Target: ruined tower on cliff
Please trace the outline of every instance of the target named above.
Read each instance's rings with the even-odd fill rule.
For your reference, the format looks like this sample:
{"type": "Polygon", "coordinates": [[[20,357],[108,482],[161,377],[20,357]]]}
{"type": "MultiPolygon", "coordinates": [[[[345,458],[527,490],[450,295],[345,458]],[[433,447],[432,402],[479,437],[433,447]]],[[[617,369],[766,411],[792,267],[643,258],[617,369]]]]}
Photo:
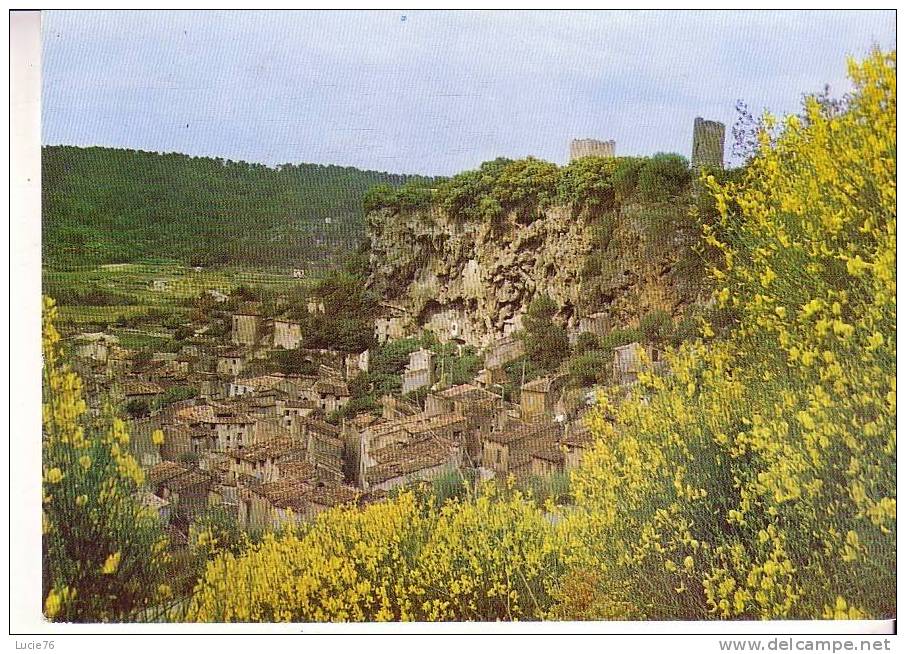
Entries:
{"type": "Polygon", "coordinates": [[[615,140],[601,141],[593,139],[575,139],[570,142],[570,161],[574,161],[580,158],[589,156],[606,157],[615,157],[615,140]]]}
{"type": "Polygon", "coordinates": [[[700,117],[696,117],[694,123],[692,155],[691,163],[694,170],[704,167],[713,168],[724,168],[725,125],[719,122],[706,120],[700,117]]]}

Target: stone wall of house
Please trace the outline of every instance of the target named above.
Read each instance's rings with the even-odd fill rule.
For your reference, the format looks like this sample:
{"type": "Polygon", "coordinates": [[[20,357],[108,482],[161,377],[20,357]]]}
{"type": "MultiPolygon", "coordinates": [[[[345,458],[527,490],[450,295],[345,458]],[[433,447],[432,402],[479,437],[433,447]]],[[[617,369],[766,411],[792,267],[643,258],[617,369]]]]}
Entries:
{"type": "Polygon", "coordinates": [[[593,139],[575,139],[570,142],[570,161],[589,156],[606,157],[615,157],[615,140],[604,141],[593,139]]]}
{"type": "Polygon", "coordinates": [[[302,337],[301,332],[301,325],[290,321],[274,320],[273,346],[288,349],[297,349],[300,345],[302,337]]]}
{"type": "Polygon", "coordinates": [[[698,116],[694,121],[693,136],[693,144],[691,164],[693,168],[707,167],[712,168],[723,168],[724,164],[725,132],[725,125],[721,122],[706,120],[698,116]]]}
{"type": "Polygon", "coordinates": [[[232,326],[231,339],[234,344],[239,345],[254,345],[258,336],[259,317],[254,315],[234,314],[232,317],[232,326]]]}

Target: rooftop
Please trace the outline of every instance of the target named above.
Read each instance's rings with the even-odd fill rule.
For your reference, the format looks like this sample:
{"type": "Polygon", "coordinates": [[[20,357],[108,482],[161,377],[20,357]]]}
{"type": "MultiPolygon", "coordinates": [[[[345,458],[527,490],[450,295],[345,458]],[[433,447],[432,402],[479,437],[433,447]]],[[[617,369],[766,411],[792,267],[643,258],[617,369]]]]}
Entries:
{"type": "Polygon", "coordinates": [[[157,464],[148,470],[146,478],[149,484],[153,486],[157,486],[175,477],[187,473],[188,469],[174,462],[165,460],[157,464]]]}
{"type": "Polygon", "coordinates": [[[252,463],[258,463],[263,462],[269,459],[274,460],[278,458],[289,454],[296,450],[302,449],[299,444],[288,438],[278,438],[273,440],[252,445],[241,451],[234,451],[229,454],[236,459],[252,463]]]}
{"type": "Polygon", "coordinates": [[[134,395],[154,395],[162,393],[164,389],[159,385],[153,382],[137,380],[126,382],[123,386],[123,391],[125,396],[134,395]]]}
{"type": "Polygon", "coordinates": [[[509,418],[502,429],[494,430],[486,436],[487,440],[502,444],[510,445],[524,440],[550,436],[555,438],[561,434],[561,426],[553,422],[541,421],[527,422],[519,419],[509,418]]]}
{"type": "Polygon", "coordinates": [[[490,391],[478,387],[471,384],[461,384],[436,393],[441,397],[454,400],[468,402],[475,402],[489,400],[497,400],[501,398],[490,391]]]}
{"type": "Polygon", "coordinates": [[[443,439],[430,437],[418,441],[402,444],[393,444],[371,452],[371,456],[377,463],[366,470],[366,478],[369,483],[378,484],[391,479],[441,465],[449,461],[453,452],[453,444],[443,439]]]}
{"type": "Polygon", "coordinates": [[[563,382],[567,376],[563,375],[556,375],[554,376],[547,376],[527,382],[522,388],[523,391],[543,392],[545,393],[549,392],[563,382]]]}

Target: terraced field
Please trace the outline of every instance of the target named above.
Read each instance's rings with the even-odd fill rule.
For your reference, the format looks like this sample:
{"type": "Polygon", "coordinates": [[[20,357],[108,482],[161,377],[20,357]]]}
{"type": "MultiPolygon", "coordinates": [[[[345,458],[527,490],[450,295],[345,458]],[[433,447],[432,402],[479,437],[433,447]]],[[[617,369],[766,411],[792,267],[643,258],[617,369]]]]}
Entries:
{"type": "Polygon", "coordinates": [[[43,292],[55,298],[59,305],[63,329],[76,329],[87,328],[92,325],[111,325],[125,319],[151,314],[164,320],[183,315],[189,310],[185,302],[208,290],[216,290],[226,294],[241,286],[279,291],[314,283],[314,278],[294,279],[291,270],[263,270],[244,268],[192,268],[173,261],[156,261],[146,263],[110,264],[79,270],[62,270],[44,269],[43,274],[43,292]]]}

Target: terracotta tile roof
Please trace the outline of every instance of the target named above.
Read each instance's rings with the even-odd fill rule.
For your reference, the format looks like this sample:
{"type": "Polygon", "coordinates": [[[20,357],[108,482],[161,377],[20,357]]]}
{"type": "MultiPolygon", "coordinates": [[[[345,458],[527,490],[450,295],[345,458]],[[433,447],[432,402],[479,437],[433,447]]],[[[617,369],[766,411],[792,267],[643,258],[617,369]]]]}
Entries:
{"type": "Polygon", "coordinates": [[[354,503],[356,502],[361,494],[359,490],[353,487],[341,484],[326,484],[316,486],[304,494],[304,500],[311,503],[326,507],[331,507],[354,503]]]}
{"type": "Polygon", "coordinates": [[[213,424],[228,424],[243,425],[254,424],[257,420],[245,415],[215,415],[208,419],[203,419],[201,422],[213,424]]]}
{"type": "Polygon", "coordinates": [[[125,396],[134,395],[154,395],[162,393],[164,389],[159,385],[153,382],[137,380],[126,382],[123,386],[123,391],[125,396]]]}
{"type": "Polygon", "coordinates": [[[335,379],[333,380],[343,381],[343,374],[340,370],[327,365],[321,364],[318,369],[318,375],[320,378],[335,379]]]}
{"type": "Polygon", "coordinates": [[[294,460],[290,461],[282,461],[277,463],[281,478],[288,478],[305,480],[310,481],[314,480],[318,477],[317,470],[312,464],[304,460],[294,460]]]}
{"type": "Polygon", "coordinates": [[[169,505],[169,501],[162,498],[153,493],[146,490],[141,490],[135,495],[141,504],[154,510],[158,510],[169,505]]]}
{"type": "Polygon", "coordinates": [[[366,469],[366,480],[372,484],[378,484],[391,479],[441,465],[449,461],[454,455],[454,446],[448,441],[436,438],[427,438],[420,441],[390,445],[370,453],[377,464],[366,469]]]}
{"type": "Polygon", "coordinates": [[[252,377],[241,378],[236,381],[237,385],[247,386],[258,392],[270,390],[274,388],[280,384],[285,382],[286,378],[282,375],[274,374],[267,374],[265,375],[259,375],[252,377]]]}
{"type": "Polygon", "coordinates": [[[273,440],[252,445],[243,450],[230,452],[231,457],[252,463],[258,463],[263,462],[269,459],[273,460],[291,454],[293,451],[302,449],[299,444],[288,438],[278,438],[273,440]]]}
{"type": "Polygon", "coordinates": [[[334,395],[338,397],[347,397],[351,395],[347,384],[343,381],[331,379],[321,379],[316,382],[314,386],[314,391],[322,395],[334,395]]]}
{"type": "Polygon", "coordinates": [[[496,400],[501,398],[488,390],[479,388],[471,384],[461,384],[439,392],[438,395],[446,399],[452,399],[462,401],[470,402],[486,400],[496,400]]]}
{"type": "Polygon", "coordinates": [[[522,388],[525,390],[539,392],[548,392],[555,388],[559,384],[565,381],[565,375],[556,375],[554,376],[546,376],[526,383],[522,388]]]}
{"type": "Polygon", "coordinates": [[[304,495],[314,487],[307,480],[302,478],[289,478],[261,484],[251,490],[267,500],[276,507],[293,509],[304,508],[304,495]]]}
{"type": "Polygon", "coordinates": [[[428,416],[422,413],[412,416],[407,416],[384,422],[370,426],[372,434],[379,436],[401,431],[411,435],[424,434],[447,427],[459,422],[465,424],[466,420],[461,414],[453,412],[438,415],[428,416]]]}
{"type": "Polygon", "coordinates": [[[498,443],[511,445],[527,439],[532,439],[549,435],[555,438],[561,433],[561,426],[555,423],[546,421],[528,422],[517,419],[510,418],[502,429],[496,429],[486,436],[486,440],[498,443]]]}
{"type": "Polygon", "coordinates": [[[203,472],[197,471],[189,471],[184,474],[173,478],[167,481],[162,484],[176,492],[197,486],[213,484],[213,479],[208,475],[203,472]]]}
{"type": "Polygon", "coordinates": [[[167,481],[180,475],[187,473],[188,469],[174,462],[165,460],[157,464],[148,470],[146,477],[147,482],[153,487],[158,486],[167,481]]]}
{"type": "Polygon", "coordinates": [[[555,443],[551,444],[547,444],[533,452],[532,457],[556,463],[562,463],[565,459],[565,454],[559,445],[555,443]]]}
{"type": "Polygon", "coordinates": [[[317,409],[318,405],[315,401],[311,400],[288,400],[284,404],[285,408],[300,409],[317,409]]]}
{"type": "Polygon", "coordinates": [[[307,416],[300,419],[300,423],[304,425],[313,432],[333,437],[339,437],[341,432],[340,428],[321,420],[307,416]]]}
{"type": "Polygon", "coordinates": [[[354,426],[360,428],[365,427],[382,422],[382,419],[372,414],[366,413],[361,413],[349,420],[354,426]]]}
{"type": "Polygon", "coordinates": [[[214,407],[206,404],[201,404],[182,408],[175,412],[174,419],[182,422],[191,423],[196,423],[211,419],[214,415],[214,407]]]}

